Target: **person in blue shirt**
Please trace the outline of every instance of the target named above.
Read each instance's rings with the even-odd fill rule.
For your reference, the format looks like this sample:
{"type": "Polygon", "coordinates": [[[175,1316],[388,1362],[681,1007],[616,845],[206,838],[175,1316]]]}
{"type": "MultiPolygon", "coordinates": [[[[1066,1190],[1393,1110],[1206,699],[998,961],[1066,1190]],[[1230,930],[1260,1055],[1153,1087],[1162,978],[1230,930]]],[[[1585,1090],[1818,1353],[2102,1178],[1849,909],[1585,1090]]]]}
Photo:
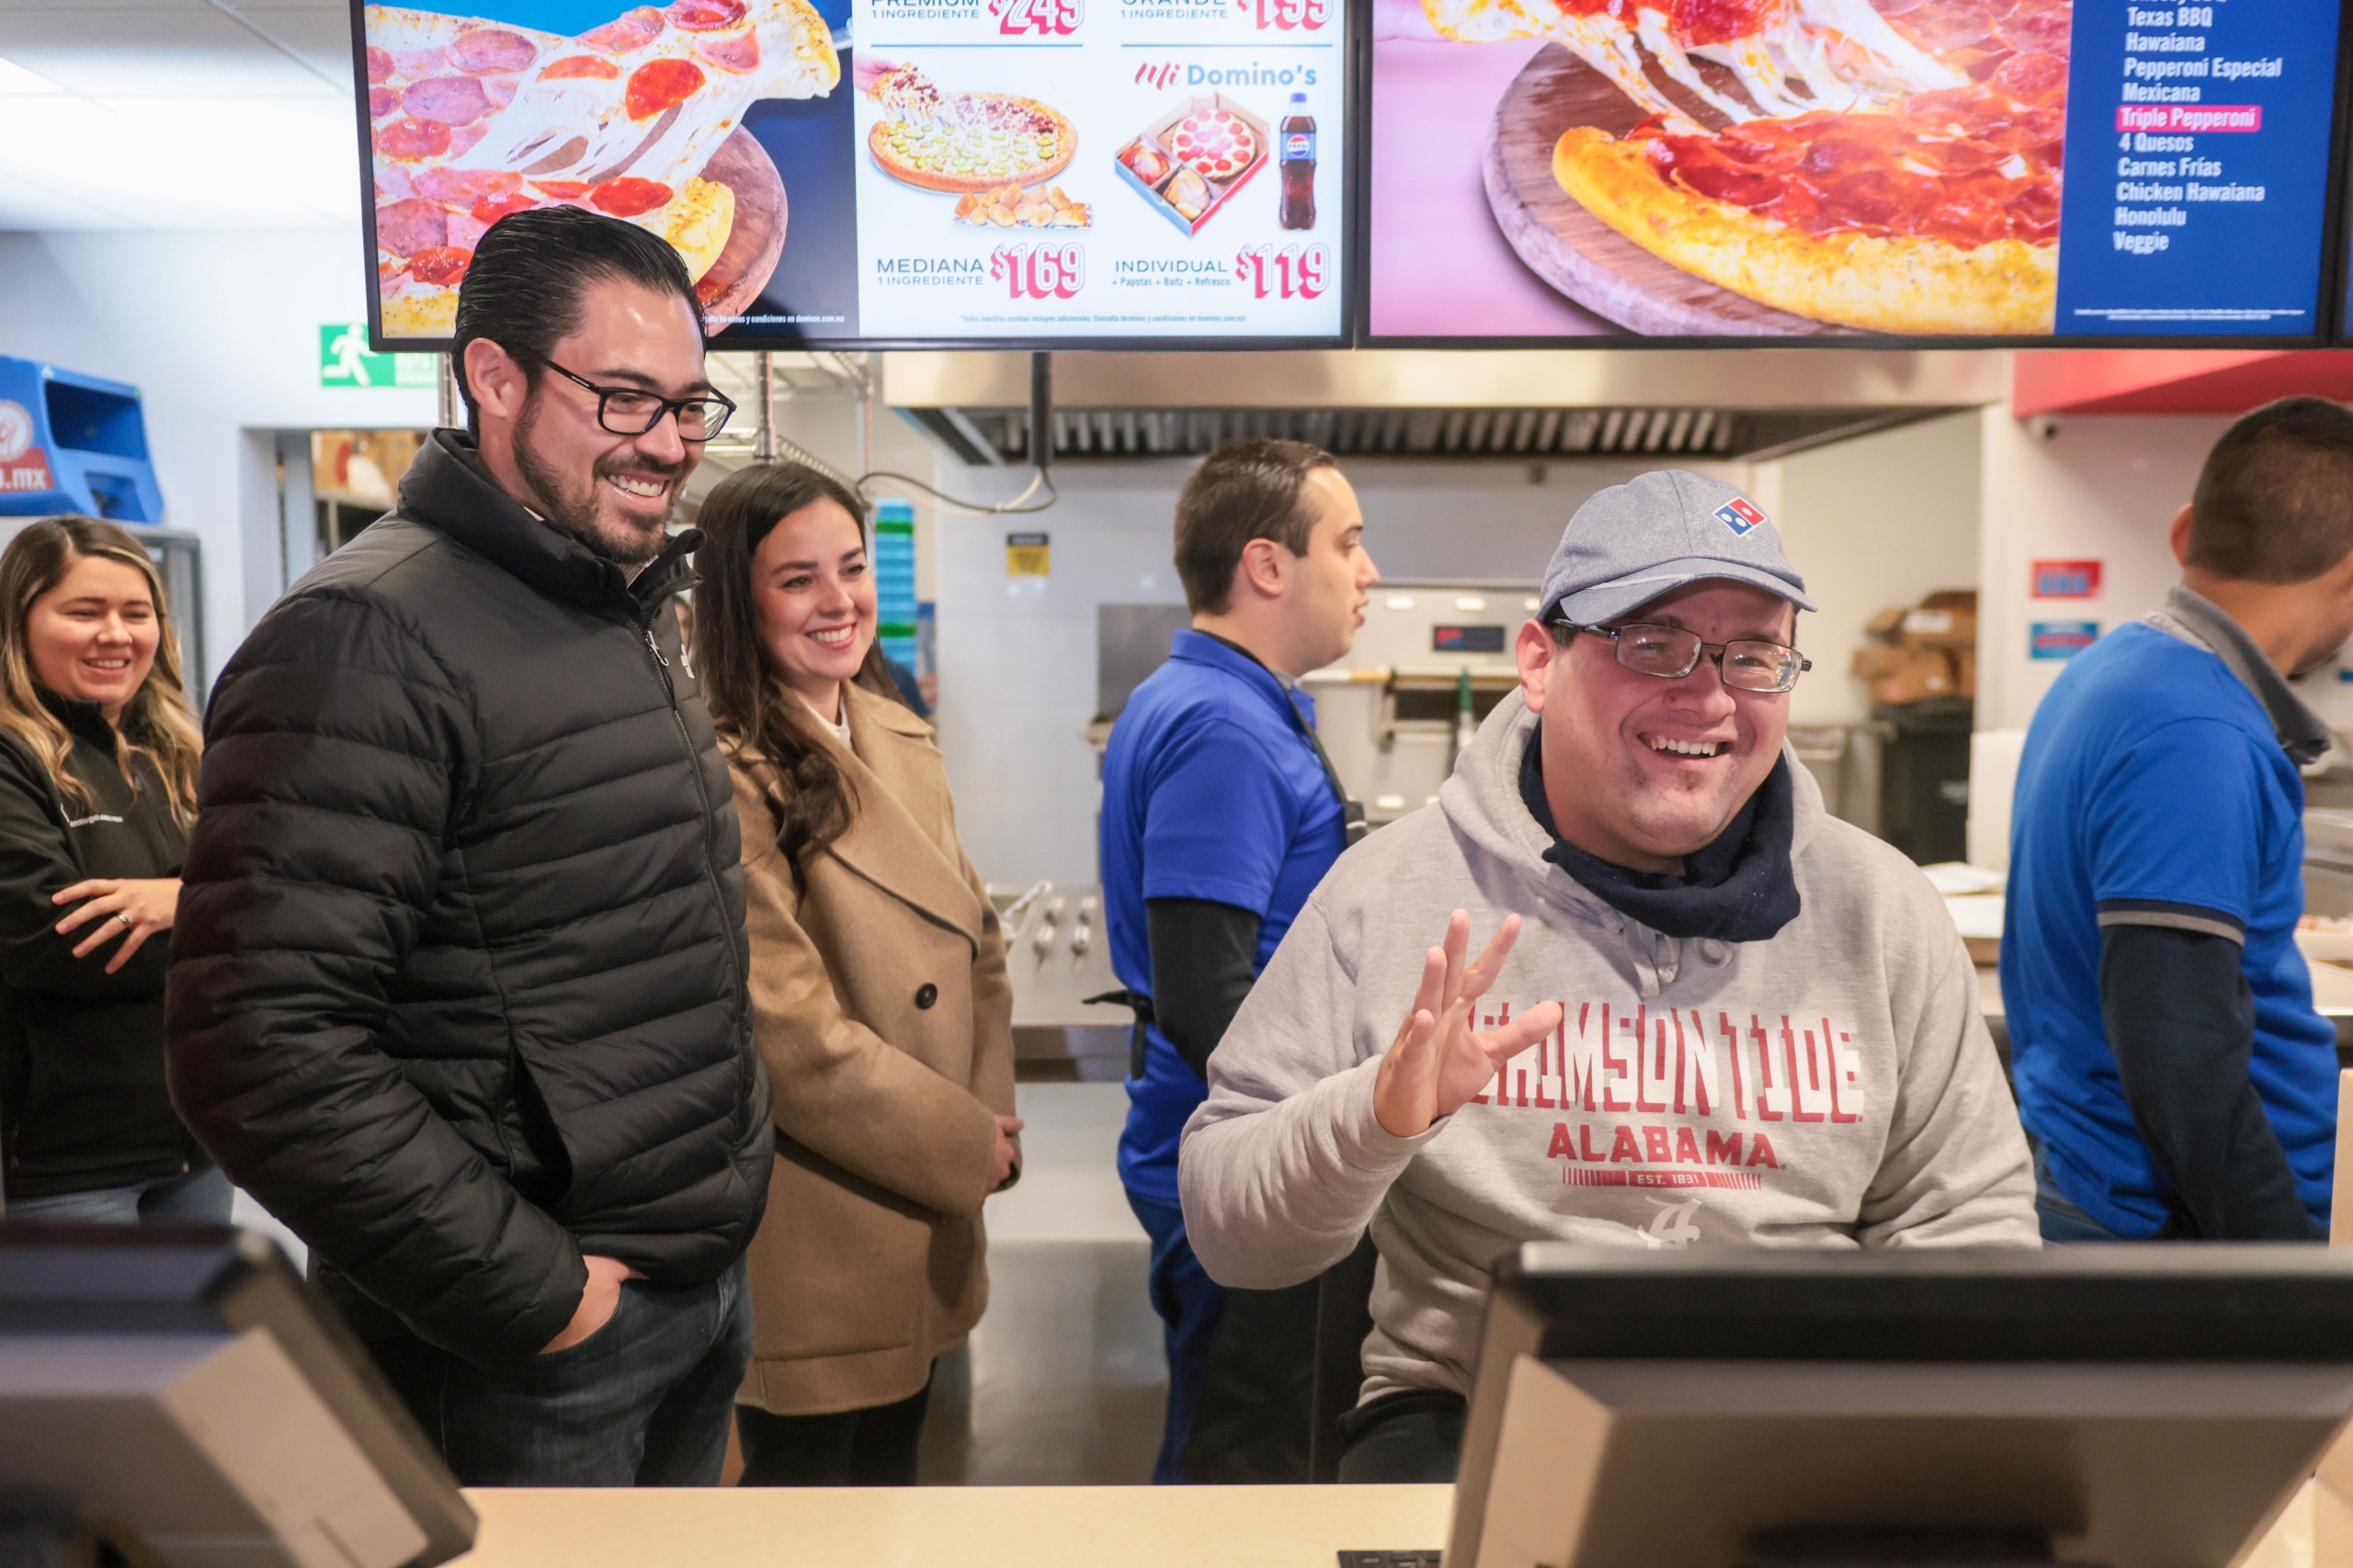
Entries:
{"type": "Polygon", "coordinates": [[[1189,478],[1176,504],[1174,554],[1193,620],[1175,636],[1169,661],[1138,687],[1111,731],[1104,766],[1101,862],[1111,961],[1139,1016],[1119,1167],[1131,1205],[1152,1239],[1152,1302],[1164,1322],[1171,1382],[1155,1482],[1305,1481],[1314,1287],[1278,1292],[1226,1291],[1207,1278],[1187,1244],[1176,1184],[1179,1135],[1206,1092],[1207,1059],[1306,899],[1360,826],[1313,734],[1313,701],[1295,683],[1347,653],[1379,573],[1362,545],[1363,517],[1352,489],[1329,454],[1300,442],[1251,440],[1221,447],[1189,478]]]}
{"type": "Polygon", "coordinates": [[[2034,1142],[2041,1232],[2055,1243],[2120,1239],[2302,1240],[2324,1235],[2329,1211],[2338,1087],[2334,1028],[2313,1007],[2309,973],[2292,937],[2302,910],[2302,766],[2326,748],[2329,732],[2297,697],[2288,679],[2327,664],[2353,632],[2353,411],[2307,396],[2273,403],[2241,418],[2215,446],[2170,538],[2184,575],[2159,609],[2102,639],[2063,670],[2032,719],[2018,778],[2001,975],[2022,1119],[2034,1142]]]}

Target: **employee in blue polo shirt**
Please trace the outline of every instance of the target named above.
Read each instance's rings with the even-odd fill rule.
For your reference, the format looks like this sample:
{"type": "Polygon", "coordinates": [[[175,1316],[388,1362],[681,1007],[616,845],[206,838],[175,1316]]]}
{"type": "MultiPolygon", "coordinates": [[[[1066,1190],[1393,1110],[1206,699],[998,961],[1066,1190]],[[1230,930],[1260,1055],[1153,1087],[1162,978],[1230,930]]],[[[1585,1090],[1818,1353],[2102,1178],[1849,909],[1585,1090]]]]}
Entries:
{"type": "Polygon", "coordinates": [[[2022,1118],[2035,1143],[2040,1222],[2046,1240],[2301,1240],[2323,1235],[2329,1212],[2338,1086],[2334,1028],[2313,1010],[2308,970],[2292,939],[2302,907],[2302,766],[2324,751],[2329,734],[2286,678],[2326,664],[2353,633],[2353,412],[2314,397],[2274,402],[2239,420],[2215,447],[2170,537],[2184,576],[2159,609],[2102,639],[2064,670],[2032,719],[2018,780],[2001,973],[2022,1118]]]}
{"type": "Polygon", "coordinates": [[[1207,1059],[1309,894],[1361,826],[1313,735],[1313,702],[1295,682],[1347,653],[1378,572],[1361,542],[1362,512],[1330,455],[1300,442],[1251,440],[1221,447],[1191,475],[1176,504],[1174,558],[1194,619],[1176,635],[1169,661],[1138,687],[1113,728],[1105,761],[1100,857],[1113,969],[1136,1000],[1140,1022],[1118,1165],[1131,1206],[1152,1239],[1152,1301],[1165,1325],[1171,1381],[1155,1482],[1305,1481],[1313,1310],[1313,1287],[1280,1292],[1228,1292],[1207,1278],[1187,1244],[1176,1178],[1180,1131],[1204,1096],[1207,1059]]]}

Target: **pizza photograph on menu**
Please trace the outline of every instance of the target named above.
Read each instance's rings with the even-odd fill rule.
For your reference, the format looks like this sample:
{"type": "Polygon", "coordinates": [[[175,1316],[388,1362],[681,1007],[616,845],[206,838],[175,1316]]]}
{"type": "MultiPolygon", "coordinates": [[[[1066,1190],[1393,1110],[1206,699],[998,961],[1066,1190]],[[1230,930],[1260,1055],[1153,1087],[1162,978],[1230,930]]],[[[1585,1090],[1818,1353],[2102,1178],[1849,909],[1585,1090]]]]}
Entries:
{"type": "Polygon", "coordinates": [[[840,62],[830,27],[807,0],[674,0],[665,6],[602,5],[577,32],[555,32],[497,17],[367,4],[361,17],[379,324],[386,341],[445,339],[453,329],[458,291],[480,236],[503,215],[532,208],[572,204],[637,224],[664,238],[681,253],[707,313],[724,320],[758,301],[785,252],[790,202],[776,160],[745,128],[747,112],[763,101],[824,98],[839,82],[840,62]]]}
{"type": "Polygon", "coordinates": [[[1376,259],[1386,246],[1400,263],[1374,280],[1374,333],[1446,332],[1442,315],[1404,291],[1446,268],[1427,197],[1445,178],[1445,200],[1479,230],[1451,258],[1457,272],[1509,260],[1498,301],[1522,333],[1663,336],[2047,336],[2054,328],[2073,0],[1385,0],[1377,16],[1376,259]],[[1456,131],[1444,148],[1404,146],[1403,126],[1427,124],[1420,105],[1446,106],[1456,131]],[[1412,234],[1403,189],[1425,199],[1412,234]],[[1474,124],[1462,101],[1484,105],[1474,124]]]}
{"type": "Polygon", "coordinates": [[[1074,157],[1078,138],[1071,119],[1059,110],[1029,97],[996,91],[940,91],[913,65],[900,65],[878,77],[870,92],[882,111],[870,129],[868,146],[876,165],[892,178],[921,189],[954,193],[983,193],[1040,184],[1060,174],[1074,157]]]}
{"type": "Polygon", "coordinates": [[[2320,332],[2338,63],[2338,0],[2156,6],[2122,0],[1376,0],[1371,21],[1367,341],[1382,345],[1603,337],[1810,341],[1887,337],[1995,343],[2058,339],[2311,342],[2320,332]]]}
{"type": "MultiPolygon", "coordinates": [[[[1416,45],[1510,46],[1456,51],[1481,59],[1493,108],[1477,131],[1475,198],[1490,253],[1506,246],[1529,285],[1548,289],[1558,302],[1529,301],[1546,332],[1707,336],[1890,335],[1982,337],[2044,336],[2053,332],[2073,0],[1423,0],[1376,13],[1391,40],[1416,45]]],[[[1432,84],[1376,81],[1385,85],[1457,101],[1478,73],[1444,60],[1432,84]]]]}

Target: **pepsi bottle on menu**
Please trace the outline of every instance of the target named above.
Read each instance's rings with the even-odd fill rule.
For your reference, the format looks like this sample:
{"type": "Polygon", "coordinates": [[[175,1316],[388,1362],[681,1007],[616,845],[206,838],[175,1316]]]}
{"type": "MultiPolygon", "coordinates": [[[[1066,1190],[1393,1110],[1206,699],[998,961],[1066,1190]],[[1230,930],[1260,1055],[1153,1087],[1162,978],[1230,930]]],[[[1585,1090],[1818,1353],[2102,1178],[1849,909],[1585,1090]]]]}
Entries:
{"type": "Polygon", "coordinates": [[[1279,223],[1285,230],[1308,231],[1315,226],[1314,179],[1317,164],[1315,120],[1306,112],[1306,96],[1302,91],[1290,94],[1290,111],[1279,123],[1279,135],[1280,182],[1279,223]]]}

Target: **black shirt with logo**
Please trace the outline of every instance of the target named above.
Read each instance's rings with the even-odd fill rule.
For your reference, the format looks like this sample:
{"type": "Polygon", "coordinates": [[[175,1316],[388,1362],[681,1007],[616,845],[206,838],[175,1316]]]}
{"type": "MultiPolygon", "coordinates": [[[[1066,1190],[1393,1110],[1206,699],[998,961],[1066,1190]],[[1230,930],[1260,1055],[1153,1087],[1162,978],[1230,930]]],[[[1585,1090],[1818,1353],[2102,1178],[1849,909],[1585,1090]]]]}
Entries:
{"type": "Polygon", "coordinates": [[[199,1168],[206,1159],[173,1111],[165,1082],[164,1009],[168,937],[158,932],[113,975],[105,971],[120,941],[108,941],[80,959],[72,950],[91,933],[87,923],[63,936],[55,927],[74,906],[52,903],[52,894],[90,878],[155,879],[179,876],[187,843],[162,778],[144,754],[131,753],[132,778],[126,778],[118,759],[115,732],[97,707],[42,693],[42,700],[74,737],[65,766],[89,790],[89,804],[69,801],[27,748],[0,732],[0,1173],[7,1198],[30,1198],[131,1185],[199,1168]]]}

